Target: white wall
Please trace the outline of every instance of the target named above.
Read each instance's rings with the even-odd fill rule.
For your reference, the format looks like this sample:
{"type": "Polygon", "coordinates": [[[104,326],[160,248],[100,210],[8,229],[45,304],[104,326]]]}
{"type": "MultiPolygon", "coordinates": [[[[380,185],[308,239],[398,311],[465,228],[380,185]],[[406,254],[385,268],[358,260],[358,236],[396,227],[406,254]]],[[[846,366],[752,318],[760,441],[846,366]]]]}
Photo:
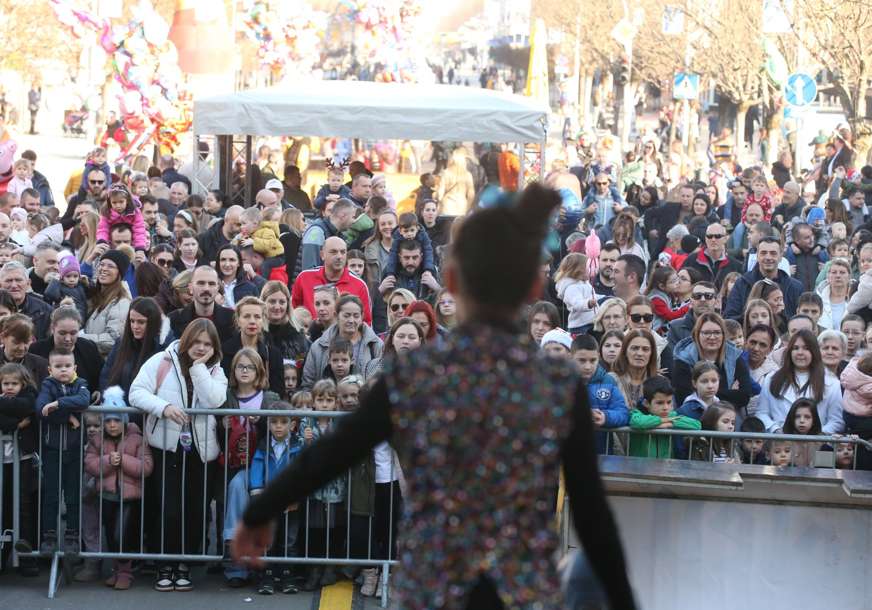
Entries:
{"type": "Polygon", "coordinates": [[[610,501],[619,524],[630,566],[632,582],[642,610],[785,609],[872,610],[870,540],[872,513],[864,510],[726,502],[611,496],[610,501]]]}

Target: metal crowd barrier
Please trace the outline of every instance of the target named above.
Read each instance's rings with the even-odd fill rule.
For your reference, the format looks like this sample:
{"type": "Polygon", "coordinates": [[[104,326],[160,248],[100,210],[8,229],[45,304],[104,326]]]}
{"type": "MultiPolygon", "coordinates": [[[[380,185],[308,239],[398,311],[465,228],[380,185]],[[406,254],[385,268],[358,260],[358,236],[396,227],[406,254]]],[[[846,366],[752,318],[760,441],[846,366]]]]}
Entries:
{"type": "MultiPolygon", "coordinates": [[[[60,569],[69,578],[68,566],[63,564],[64,557],[182,563],[223,561],[230,568],[230,562],[223,551],[225,542],[223,521],[230,501],[240,506],[240,498],[231,495],[243,491],[248,499],[251,459],[243,460],[243,467],[232,471],[226,458],[222,467],[217,459],[209,463],[221,468],[210,480],[208,465],[202,478],[189,460],[201,460],[194,450],[180,455],[181,489],[200,495],[202,504],[191,509],[184,492],[179,499],[172,497],[167,482],[167,468],[178,467],[165,458],[168,453],[152,448],[153,470],[149,478],[140,470],[138,499],[125,500],[119,471],[117,496],[106,494],[99,484],[90,494],[84,456],[88,441],[85,417],[81,415],[81,426],[73,434],[78,434],[79,447],[71,449],[80,453],[65,467],[75,472],[63,472],[66,450],[46,452],[43,421],[39,421],[39,454],[30,459],[38,460],[36,538],[28,552],[15,549],[22,536],[19,510],[21,503],[21,465],[17,437],[0,437],[13,443],[13,522],[11,531],[0,531],[0,552],[6,544],[13,544],[12,565],[17,567],[22,557],[51,558],[48,598],[54,598],[58,589],[60,569]],[[41,548],[44,542],[42,516],[47,486],[56,485],[59,511],[53,516],[57,542],[54,549],[41,548]],[[62,514],[64,504],[71,505],[62,492],[70,474],[78,480],[78,523],[68,523],[62,514]],[[64,532],[66,528],[76,531],[78,552],[65,551],[64,532]],[[104,522],[105,500],[118,503],[116,523],[104,522]],[[46,459],[57,459],[57,481],[46,480],[46,459]],[[119,532],[115,549],[104,543],[104,527],[108,541],[110,524],[119,532]],[[174,519],[179,521],[172,529],[181,530],[181,540],[176,544],[167,539],[167,532],[174,519]],[[126,533],[124,519],[138,523],[138,532],[126,533]],[[159,498],[155,498],[154,481],[160,468],[159,498]],[[159,524],[155,525],[152,512],[145,509],[159,507],[159,524]],[[192,534],[191,525],[199,528],[193,535],[195,549],[186,543],[192,534]],[[196,516],[196,524],[189,524],[187,509],[196,516]],[[96,521],[89,532],[87,521],[93,519],[96,510],[96,521]],[[214,502],[214,538],[210,538],[214,502]],[[216,489],[216,474],[222,486],[216,489]],[[213,543],[217,552],[209,552],[213,543]],[[182,511],[174,513],[180,503],[182,511]]],[[[334,500],[316,505],[310,496],[293,513],[286,511],[278,527],[283,533],[282,550],[269,549],[262,559],[270,566],[302,565],[371,568],[381,568],[381,606],[387,608],[391,567],[396,565],[395,530],[401,510],[394,500],[400,498],[398,473],[394,469],[395,459],[391,465],[391,483],[387,483],[387,532],[375,528],[376,509],[375,466],[372,470],[372,487],[368,492],[368,513],[352,509],[353,468],[341,479],[331,482],[335,490],[343,489],[334,500]],[[307,525],[299,528],[296,541],[289,543],[298,521],[307,525]],[[323,532],[313,532],[312,522],[321,523],[323,532]],[[323,554],[311,551],[323,541],[323,554]],[[315,514],[322,507],[327,514],[315,514]]],[[[320,418],[334,419],[348,414],[340,411],[211,409],[187,409],[188,416],[242,417],[255,418],[286,417],[313,425],[320,418]]],[[[100,414],[100,439],[103,434],[104,416],[110,412],[142,417],[142,446],[149,446],[144,427],[148,418],[138,409],[93,407],[82,413],[100,414]]],[[[266,421],[267,437],[256,439],[270,447],[273,439],[266,421]]],[[[63,447],[68,446],[69,436],[64,430],[59,437],[63,447]]],[[[225,426],[223,446],[227,451],[230,428],[225,426]]],[[[107,456],[101,441],[99,447],[100,465],[107,456]]],[[[0,491],[4,483],[4,471],[0,468],[0,491]]],[[[268,458],[264,480],[270,480],[268,458]]],[[[207,434],[203,453],[209,453],[207,434]]],[[[4,517],[0,502],[0,524],[4,517]]]]}
{"type": "MultiPolygon", "coordinates": [[[[632,443],[632,435],[643,437],[642,442],[647,455],[642,457],[653,457],[663,459],[692,459],[715,462],[719,461],[714,454],[714,440],[728,440],[727,462],[737,455],[744,455],[744,449],[738,444],[742,441],[763,441],[763,451],[768,450],[773,442],[791,443],[790,462],[783,466],[806,466],[822,468],[836,468],[836,450],[839,445],[850,445],[854,447],[851,469],[856,469],[859,446],[872,453],[872,443],[854,435],[802,435],[777,433],[727,432],[704,430],[686,430],[670,428],[642,430],[623,427],[610,429],[601,429],[596,432],[606,435],[604,455],[618,455],[632,457],[628,446],[632,443]],[[807,449],[814,449],[813,445],[829,446],[831,450],[817,448],[812,456],[807,449]],[[794,445],[809,446],[804,452],[796,451],[794,445]],[[667,447],[658,442],[657,437],[666,437],[667,447]],[[810,463],[804,463],[807,457],[812,458],[810,463]]],[[[756,460],[758,454],[749,462],[740,461],[735,463],[769,465],[756,460]]]]}

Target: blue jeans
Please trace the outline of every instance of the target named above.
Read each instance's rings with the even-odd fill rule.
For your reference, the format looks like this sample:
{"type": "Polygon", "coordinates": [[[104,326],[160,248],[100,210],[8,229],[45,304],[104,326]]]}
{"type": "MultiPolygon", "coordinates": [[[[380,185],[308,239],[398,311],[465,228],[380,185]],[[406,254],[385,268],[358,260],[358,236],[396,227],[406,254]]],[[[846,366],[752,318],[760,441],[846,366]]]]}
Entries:
{"type": "MultiPolygon", "coordinates": [[[[81,448],[77,445],[63,451],[43,445],[41,458],[43,471],[42,490],[42,510],[41,533],[44,537],[46,532],[55,530],[58,526],[60,495],[62,490],[66,508],[65,523],[66,529],[79,532],[80,481],[82,462],[81,448]]],[[[62,535],[63,531],[58,529],[58,536],[62,535]]]]}

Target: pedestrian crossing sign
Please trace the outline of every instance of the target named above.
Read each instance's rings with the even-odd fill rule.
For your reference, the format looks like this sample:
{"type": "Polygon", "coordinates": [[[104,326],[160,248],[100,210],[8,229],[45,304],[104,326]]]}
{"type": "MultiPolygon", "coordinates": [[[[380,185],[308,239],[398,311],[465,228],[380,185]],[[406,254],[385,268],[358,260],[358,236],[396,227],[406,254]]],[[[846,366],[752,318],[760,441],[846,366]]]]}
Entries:
{"type": "Polygon", "coordinates": [[[680,100],[694,100],[698,99],[699,93],[699,75],[690,73],[680,72],[675,74],[673,86],[673,99],[680,100]]]}

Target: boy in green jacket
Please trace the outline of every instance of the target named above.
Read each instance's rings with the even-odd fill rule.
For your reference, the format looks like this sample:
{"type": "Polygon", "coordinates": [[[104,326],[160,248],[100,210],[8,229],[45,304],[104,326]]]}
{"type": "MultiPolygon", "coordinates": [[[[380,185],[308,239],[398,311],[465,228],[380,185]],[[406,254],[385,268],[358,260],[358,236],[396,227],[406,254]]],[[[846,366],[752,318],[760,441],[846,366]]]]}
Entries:
{"type": "MultiPolygon", "coordinates": [[[[634,408],[630,414],[629,426],[635,430],[648,430],[660,428],[670,428],[694,430],[702,429],[699,421],[690,417],[679,415],[673,408],[674,391],[668,379],[659,375],[647,379],[643,385],[644,411],[634,408]]],[[[673,450],[673,440],[671,436],[661,435],[630,433],[629,455],[636,457],[671,458],[673,450]]]]}

